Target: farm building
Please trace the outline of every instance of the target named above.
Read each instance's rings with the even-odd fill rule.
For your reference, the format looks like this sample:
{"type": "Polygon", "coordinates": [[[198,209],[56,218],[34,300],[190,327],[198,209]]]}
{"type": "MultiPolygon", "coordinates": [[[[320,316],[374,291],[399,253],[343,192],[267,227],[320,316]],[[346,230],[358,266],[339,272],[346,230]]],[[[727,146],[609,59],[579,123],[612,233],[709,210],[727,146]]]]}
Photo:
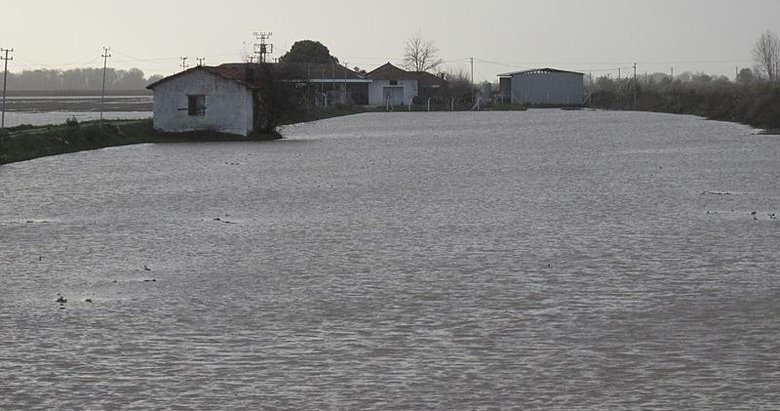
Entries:
{"type": "Polygon", "coordinates": [[[263,111],[259,95],[260,84],[254,79],[253,72],[249,66],[233,64],[214,67],[198,66],[162,79],[148,86],[154,92],[153,105],[153,123],[156,130],[168,132],[178,132],[200,130],[211,130],[234,134],[246,135],[262,125],[263,111]]]}
{"type": "Polygon", "coordinates": [[[295,63],[288,66],[288,70],[294,72],[296,78],[307,85],[307,100],[309,104],[320,106],[326,106],[334,104],[350,104],[367,105],[369,101],[369,85],[371,81],[360,74],[340,64],[332,63],[295,63]]]}
{"type": "MultiPolygon", "coordinates": [[[[148,86],[153,92],[153,120],[155,129],[168,132],[179,132],[201,130],[210,130],[233,134],[246,135],[256,130],[263,131],[268,124],[267,108],[262,95],[269,85],[264,83],[266,77],[263,65],[250,63],[229,63],[218,66],[198,66],[162,79],[148,86]]],[[[334,104],[383,105],[409,105],[416,96],[429,97],[439,93],[445,83],[440,77],[424,72],[408,72],[388,63],[365,75],[338,64],[294,63],[273,65],[275,72],[283,75],[285,84],[294,84],[298,93],[295,98],[310,105],[325,106],[334,104]]]]}
{"type": "Polygon", "coordinates": [[[416,72],[404,70],[395,66],[390,63],[386,63],[365,75],[371,82],[368,88],[368,105],[407,105],[412,104],[415,97],[426,98],[438,93],[444,82],[442,78],[426,72],[416,72]]]}
{"type": "Polygon", "coordinates": [[[565,106],[581,105],[584,94],[584,73],[547,68],[542,68],[503,74],[499,75],[501,96],[505,101],[519,104],[565,106]]]}
{"type": "MultiPolygon", "coordinates": [[[[198,66],[162,79],[148,86],[154,93],[153,109],[154,115],[154,128],[161,131],[174,132],[201,130],[212,130],[233,134],[246,135],[256,130],[262,131],[267,125],[267,109],[262,97],[262,91],[270,85],[264,83],[265,73],[262,64],[242,63],[227,63],[216,67],[198,66]]],[[[335,64],[292,64],[274,66],[277,72],[285,77],[285,82],[297,84],[301,93],[300,98],[314,105],[327,105],[339,103],[368,104],[368,86],[371,81],[341,65],[335,64]]]]}

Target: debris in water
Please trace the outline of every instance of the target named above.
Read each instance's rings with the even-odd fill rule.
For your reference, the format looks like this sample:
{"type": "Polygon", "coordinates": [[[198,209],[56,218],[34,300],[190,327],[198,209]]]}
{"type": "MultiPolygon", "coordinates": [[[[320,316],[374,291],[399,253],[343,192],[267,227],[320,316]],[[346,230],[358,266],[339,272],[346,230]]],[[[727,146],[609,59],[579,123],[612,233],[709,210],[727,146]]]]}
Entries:
{"type": "Polygon", "coordinates": [[[144,264],[143,267],[145,271],[151,271],[151,270],[148,266],[144,264]]]}

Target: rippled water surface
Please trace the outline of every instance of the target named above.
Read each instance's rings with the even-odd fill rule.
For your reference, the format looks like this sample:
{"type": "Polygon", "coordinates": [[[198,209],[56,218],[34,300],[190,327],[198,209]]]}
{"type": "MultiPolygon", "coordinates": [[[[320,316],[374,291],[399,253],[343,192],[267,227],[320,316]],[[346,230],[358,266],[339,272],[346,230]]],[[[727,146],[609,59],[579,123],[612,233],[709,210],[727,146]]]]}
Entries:
{"type": "Polygon", "coordinates": [[[741,126],[689,117],[651,114],[533,110],[521,113],[366,114],[289,127],[278,142],[139,145],[52,157],[0,166],[0,409],[469,409],[778,409],[780,405],[780,182],[780,139],[741,126]]]}

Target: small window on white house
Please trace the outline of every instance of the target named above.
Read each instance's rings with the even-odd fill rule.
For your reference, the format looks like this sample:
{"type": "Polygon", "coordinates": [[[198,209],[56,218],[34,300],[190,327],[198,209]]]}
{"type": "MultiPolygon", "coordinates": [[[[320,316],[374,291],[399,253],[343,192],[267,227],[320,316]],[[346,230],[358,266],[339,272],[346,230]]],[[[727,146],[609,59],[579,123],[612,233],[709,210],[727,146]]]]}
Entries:
{"type": "Polygon", "coordinates": [[[205,116],[206,109],[205,100],[205,95],[188,95],[188,116],[205,116]]]}
{"type": "Polygon", "coordinates": [[[398,85],[398,81],[396,80],[390,80],[389,83],[391,86],[396,86],[398,85]]]}

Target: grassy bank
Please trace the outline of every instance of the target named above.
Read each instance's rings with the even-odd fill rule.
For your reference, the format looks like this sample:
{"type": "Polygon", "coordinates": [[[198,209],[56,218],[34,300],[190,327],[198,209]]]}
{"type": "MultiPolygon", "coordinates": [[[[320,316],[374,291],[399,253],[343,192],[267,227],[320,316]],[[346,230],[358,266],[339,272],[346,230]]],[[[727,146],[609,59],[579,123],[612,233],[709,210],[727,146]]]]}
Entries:
{"type": "Polygon", "coordinates": [[[635,106],[633,87],[629,85],[612,89],[595,89],[591,95],[591,107],[615,110],[633,110],[696,115],[715,120],[736,122],[767,130],[780,130],[780,84],[757,84],[753,85],[723,84],[704,86],[697,86],[669,83],[670,84],[638,85],[635,106]]]}
{"type": "MultiPolygon", "coordinates": [[[[264,134],[254,133],[247,137],[210,131],[185,132],[181,133],[165,133],[154,130],[150,119],[148,120],[121,120],[101,122],[97,121],[47,126],[19,126],[0,131],[0,164],[29,160],[40,157],[116,146],[145,143],[166,143],[216,141],[266,141],[283,138],[279,133],[264,134]]],[[[370,110],[358,107],[335,107],[331,109],[313,109],[306,112],[301,112],[283,119],[282,125],[311,121],[365,112],[370,110]]]]}
{"type": "Polygon", "coordinates": [[[32,127],[24,126],[8,129],[0,146],[0,164],[22,161],[40,157],[128,144],[172,142],[181,141],[202,141],[237,137],[212,133],[160,133],[153,130],[151,120],[136,120],[134,121],[113,121],[74,123],[62,125],[39,127],[32,127]]]}

